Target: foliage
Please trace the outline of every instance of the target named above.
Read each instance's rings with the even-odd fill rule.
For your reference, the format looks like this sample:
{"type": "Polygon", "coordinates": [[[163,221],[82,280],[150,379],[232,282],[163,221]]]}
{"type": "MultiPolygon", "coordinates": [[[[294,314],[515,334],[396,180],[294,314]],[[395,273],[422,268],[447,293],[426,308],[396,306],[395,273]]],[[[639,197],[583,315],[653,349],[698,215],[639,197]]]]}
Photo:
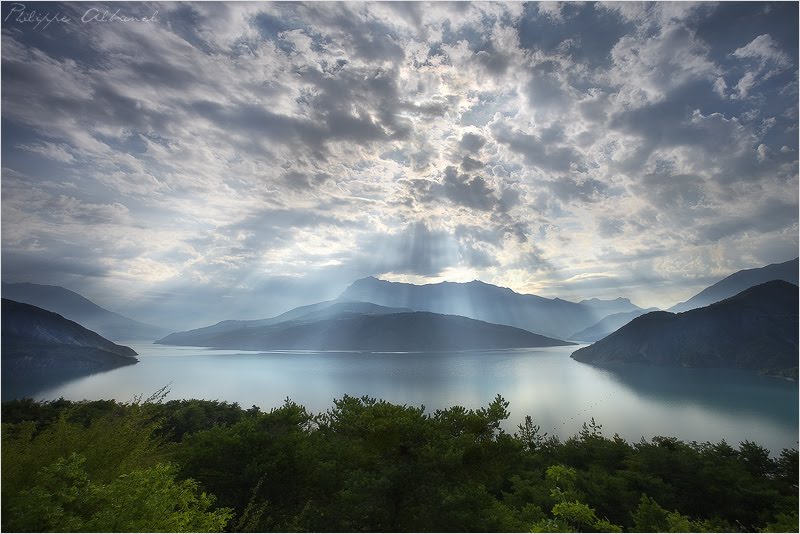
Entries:
{"type": "MultiPolygon", "coordinates": [[[[622,532],[621,527],[612,524],[606,519],[601,519],[597,517],[595,510],[577,499],[578,493],[575,487],[575,483],[577,476],[575,469],[561,465],[555,465],[548,468],[546,472],[546,480],[552,487],[550,491],[552,498],[557,501],[552,510],[552,517],[535,522],[531,530],[533,532],[622,532]]],[[[593,418],[590,424],[594,425],[593,418]]]]}
{"type": "Polygon", "coordinates": [[[208,511],[214,500],[213,496],[200,492],[197,483],[189,479],[177,481],[175,468],[164,462],[170,453],[168,446],[152,436],[160,426],[154,415],[160,396],[155,396],[142,403],[139,399],[127,404],[119,404],[112,401],[73,403],[61,400],[40,405],[28,401],[4,403],[2,437],[2,528],[8,531],[220,531],[231,516],[230,510],[208,511]],[[6,422],[6,407],[15,422],[6,422]]]}
{"type": "Polygon", "coordinates": [[[233,514],[229,509],[209,510],[214,500],[212,496],[197,491],[197,483],[191,480],[175,482],[173,466],[161,464],[145,469],[137,469],[117,477],[108,483],[93,482],[86,473],[86,457],[73,453],[67,459],[62,458],[37,473],[34,486],[23,490],[13,497],[4,511],[4,523],[14,530],[35,532],[43,531],[109,532],[220,532],[233,514]]]}
{"type": "Polygon", "coordinates": [[[749,441],[735,448],[725,443],[688,443],[662,436],[632,444],[616,436],[604,437],[601,425],[590,419],[577,435],[563,441],[543,433],[529,416],[513,435],[500,428],[508,413],[508,403],[499,396],[485,408],[471,409],[457,406],[431,413],[420,407],[393,404],[368,397],[342,397],[327,412],[314,415],[290,400],[268,412],[217,401],[188,401],[116,403],[112,401],[36,403],[22,400],[3,404],[2,522],[5,530],[217,530],[223,527],[237,531],[550,531],[797,531],[798,455],[794,448],[777,456],[749,441]]]}

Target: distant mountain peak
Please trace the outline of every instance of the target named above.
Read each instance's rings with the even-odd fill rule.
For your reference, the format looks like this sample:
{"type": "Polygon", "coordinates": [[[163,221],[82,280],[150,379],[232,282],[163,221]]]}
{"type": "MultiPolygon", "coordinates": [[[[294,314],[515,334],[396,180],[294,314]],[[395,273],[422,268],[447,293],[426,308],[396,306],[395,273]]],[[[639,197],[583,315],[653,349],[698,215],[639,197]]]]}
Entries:
{"type": "Polygon", "coordinates": [[[597,322],[607,312],[560,299],[551,299],[531,294],[520,294],[509,288],[498,286],[478,280],[467,282],[441,282],[421,285],[399,282],[389,282],[369,277],[354,282],[340,295],[339,299],[349,299],[379,304],[384,306],[407,308],[414,310],[462,316],[493,323],[517,327],[549,337],[561,338],[597,322]]]}
{"type": "Polygon", "coordinates": [[[686,301],[677,304],[667,310],[673,312],[681,312],[706,306],[733,296],[751,287],[773,280],[781,280],[798,285],[798,258],[786,262],[770,264],[763,267],[740,270],[709,286],[686,301]]]}

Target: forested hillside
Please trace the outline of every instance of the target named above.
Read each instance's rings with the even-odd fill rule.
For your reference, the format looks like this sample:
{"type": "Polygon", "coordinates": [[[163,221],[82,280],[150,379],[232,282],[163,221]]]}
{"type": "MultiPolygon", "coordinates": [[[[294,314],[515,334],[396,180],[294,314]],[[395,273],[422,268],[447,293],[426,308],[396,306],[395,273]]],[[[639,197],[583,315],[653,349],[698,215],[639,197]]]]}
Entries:
{"type": "Polygon", "coordinates": [[[458,407],[429,413],[422,407],[401,406],[368,398],[343,397],[327,412],[315,416],[291,401],[267,413],[218,401],[151,401],[123,404],[110,401],[36,403],[27,399],[2,404],[2,530],[7,531],[466,531],[797,531],[798,454],[793,448],[774,456],[756,444],[686,443],[665,436],[630,444],[619,438],[603,436],[601,426],[590,419],[579,434],[562,442],[541,432],[529,417],[513,435],[502,431],[499,424],[508,417],[507,404],[499,395],[488,407],[473,411],[458,407]]]}

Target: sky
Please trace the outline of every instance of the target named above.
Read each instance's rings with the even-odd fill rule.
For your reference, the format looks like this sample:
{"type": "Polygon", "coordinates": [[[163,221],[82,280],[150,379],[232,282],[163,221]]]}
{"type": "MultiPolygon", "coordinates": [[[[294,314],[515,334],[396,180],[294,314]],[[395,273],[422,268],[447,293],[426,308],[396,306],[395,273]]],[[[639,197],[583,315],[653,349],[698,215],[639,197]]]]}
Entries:
{"type": "Polygon", "coordinates": [[[229,318],[266,318],[298,305],[334,298],[354,280],[366,276],[417,283],[481,280],[521,292],[568,299],[627,297],[642,306],[668,307],[735,271],[798,257],[798,4],[757,2],[553,3],[336,3],[2,3],[2,280],[63,285],[110,309],[158,324],[186,328],[229,318]]]}

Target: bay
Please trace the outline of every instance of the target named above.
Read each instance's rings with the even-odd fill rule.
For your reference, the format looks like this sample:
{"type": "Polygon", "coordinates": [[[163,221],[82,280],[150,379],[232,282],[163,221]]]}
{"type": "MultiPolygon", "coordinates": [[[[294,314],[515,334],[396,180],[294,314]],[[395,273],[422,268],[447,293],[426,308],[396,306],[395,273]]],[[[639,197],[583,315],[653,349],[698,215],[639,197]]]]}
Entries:
{"type": "Polygon", "coordinates": [[[155,345],[147,343],[126,343],[140,353],[138,364],[74,380],[34,393],[34,399],[115,399],[128,402],[137,396],[145,397],[168,385],[168,399],[193,398],[236,402],[244,407],[257,406],[265,410],[281,405],[287,397],[316,413],[332,408],[334,398],[365,395],[401,404],[426,407],[428,411],[459,405],[472,409],[488,405],[498,393],[510,402],[510,416],[503,428],[513,432],[528,414],[543,432],[565,438],[577,433],[593,417],[608,437],[616,433],[630,441],[657,436],[673,436],[686,441],[725,441],[734,446],[748,439],[779,453],[782,448],[798,447],[798,384],[732,369],[672,369],[626,366],[615,369],[596,368],[568,358],[577,347],[425,353],[300,352],[296,351],[255,352],[155,345]]]}

